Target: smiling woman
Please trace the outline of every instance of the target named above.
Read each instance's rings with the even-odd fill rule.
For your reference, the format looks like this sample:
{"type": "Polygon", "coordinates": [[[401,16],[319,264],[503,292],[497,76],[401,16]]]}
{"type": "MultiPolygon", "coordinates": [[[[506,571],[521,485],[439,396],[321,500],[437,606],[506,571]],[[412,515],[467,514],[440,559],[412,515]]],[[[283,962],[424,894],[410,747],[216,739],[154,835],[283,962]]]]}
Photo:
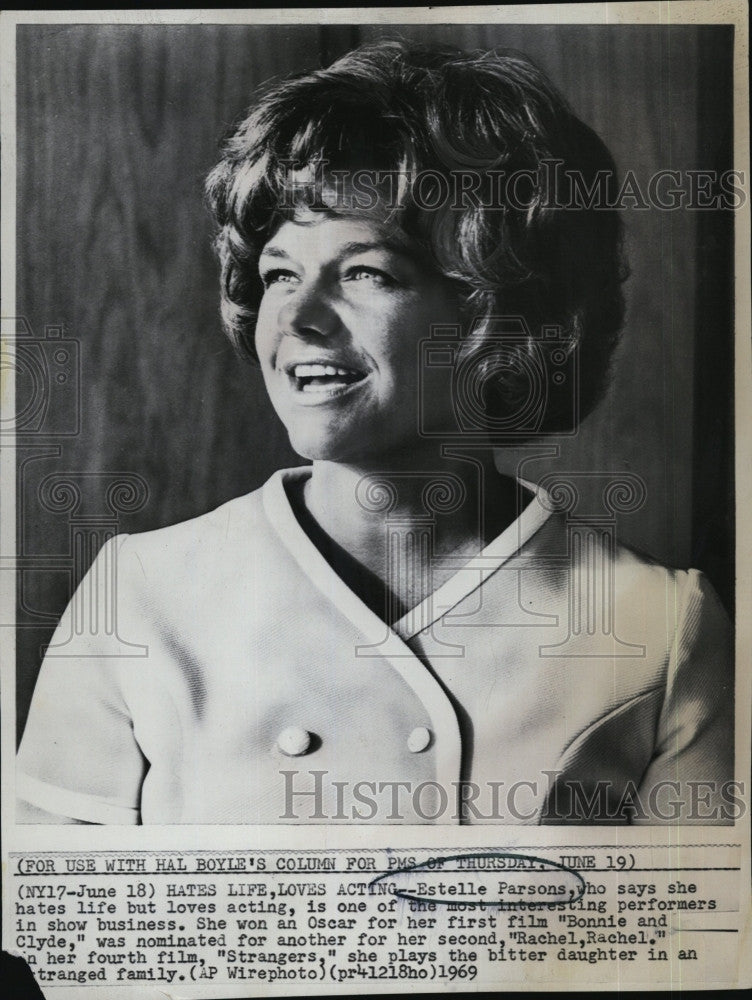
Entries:
{"type": "MultiPolygon", "coordinates": [[[[420,434],[416,413],[419,345],[433,324],[458,322],[458,294],[449,281],[421,264],[405,240],[402,246],[390,244],[388,232],[375,221],[330,217],[310,211],[284,223],[260,254],[260,273],[265,290],[258,312],[255,347],[270,399],[288,431],[293,448],[306,458],[353,463],[363,470],[372,462],[395,461],[390,457],[407,450],[411,465],[422,465],[420,452],[430,451],[430,460],[435,461],[435,444],[420,434]]],[[[425,401],[451,417],[451,398],[444,396],[425,401]]]]}
{"type": "MultiPolygon", "coordinates": [[[[670,570],[616,544],[606,525],[566,517],[574,500],[560,483],[549,491],[498,474],[491,449],[573,429],[601,397],[623,312],[621,222],[614,208],[579,203],[574,194],[598,182],[619,189],[611,155],[535,67],[518,54],[418,47],[390,41],[359,49],[323,70],[270,85],[228,140],[206,187],[216,220],[224,324],[234,345],[260,365],[267,391],[295,451],[312,464],[276,473],[263,488],[192,521],[107,542],[59,626],[69,653],[43,666],[20,752],[19,787],[29,819],[119,823],[432,822],[728,822],[733,819],[728,622],[712,589],[697,571],[670,570]],[[115,635],[97,628],[107,615],[118,623],[115,635]]],[[[633,482],[606,492],[611,508],[641,501],[633,482]]]]}

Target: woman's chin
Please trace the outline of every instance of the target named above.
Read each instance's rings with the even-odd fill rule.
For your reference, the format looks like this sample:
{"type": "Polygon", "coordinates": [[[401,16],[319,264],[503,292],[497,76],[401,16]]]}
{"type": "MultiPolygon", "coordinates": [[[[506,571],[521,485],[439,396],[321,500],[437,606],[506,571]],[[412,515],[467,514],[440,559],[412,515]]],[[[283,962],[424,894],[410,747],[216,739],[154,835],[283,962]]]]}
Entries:
{"type": "Polygon", "coordinates": [[[353,442],[348,443],[330,438],[322,439],[317,436],[301,433],[289,433],[290,446],[302,458],[312,461],[347,462],[356,461],[359,457],[363,457],[363,442],[358,447],[353,442]]]}
{"type": "Polygon", "coordinates": [[[370,468],[376,465],[388,469],[405,448],[399,444],[391,442],[379,442],[378,437],[369,437],[363,434],[321,436],[301,431],[293,432],[288,429],[288,434],[291,447],[301,457],[310,461],[319,461],[361,466],[370,468]]]}

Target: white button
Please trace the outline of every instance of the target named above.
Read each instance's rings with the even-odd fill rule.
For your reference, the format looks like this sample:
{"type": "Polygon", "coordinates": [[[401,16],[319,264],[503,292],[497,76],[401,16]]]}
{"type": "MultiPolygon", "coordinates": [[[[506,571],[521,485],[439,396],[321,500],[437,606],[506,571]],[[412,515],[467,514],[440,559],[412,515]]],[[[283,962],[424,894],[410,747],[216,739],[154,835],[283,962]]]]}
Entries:
{"type": "Polygon", "coordinates": [[[311,734],[307,731],[300,727],[293,726],[285,729],[279,734],[277,741],[277,745],[280,751],[288,756],[298,756],[306,753],[310,747],[311,741],[311,734]]]}
{"type": "Polygon", "coordinates": [[[429,747],[432,738],[431,733],[426,727],[419,726],[413,730],[408,738],[407,745],[409,750],[414,753],[418,753],[423,751],[429,747]]]}

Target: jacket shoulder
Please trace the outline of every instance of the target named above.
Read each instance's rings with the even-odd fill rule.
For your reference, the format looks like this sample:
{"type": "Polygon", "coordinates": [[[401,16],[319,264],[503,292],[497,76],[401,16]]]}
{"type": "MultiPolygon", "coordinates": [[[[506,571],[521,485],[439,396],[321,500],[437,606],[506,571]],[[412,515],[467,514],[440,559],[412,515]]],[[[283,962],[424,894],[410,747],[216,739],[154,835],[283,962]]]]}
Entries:
{"type": "Polygon", "coordinates": [[[243,561],[249,552],[255,553],[255,562],[259,556],[259,548],[270,544],[272,532],[265,518],[261,488],[250,493],[230,500],[213,510],[182,522],[156,529],[117,537],[118,563],[130,577],[139,576],[153,580],[206,577],[214,567],[221,568],[226,573],[233,565],[243,561]]]}
{"type": "Polygon", "coordinates": [[[620,542],[611,525],[584,521],[570,524],[562,513],[555,512],[524,550],[531,568],[538,566],[547,592],[557,593],[568,600],[572,588],[580,587],[594,593],[610,593],[620,609],[635,608],[646,620],[657,615],[675,623],[684,607],[692,609],[696,604],[717,604],[718,600],[711,584],[701,571],[664,565],[650,555],[630,545],[620,542]]]}

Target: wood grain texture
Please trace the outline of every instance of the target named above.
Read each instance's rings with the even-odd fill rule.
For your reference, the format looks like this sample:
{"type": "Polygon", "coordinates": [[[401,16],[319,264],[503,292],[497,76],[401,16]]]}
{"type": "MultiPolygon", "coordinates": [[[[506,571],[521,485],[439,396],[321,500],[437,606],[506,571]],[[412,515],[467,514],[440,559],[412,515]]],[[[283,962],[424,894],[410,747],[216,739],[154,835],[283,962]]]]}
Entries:
{"type": "MultiPolygon", "coordinates": [[[[24,551],[42,562],[21,575],[18,685],[19,729],[23,724],[43,645],[69,596],[72,579],[65,567],[52,569],[53,556],[67,554],[69,521],[41,508],[38,487],[49,473],[133,472],[148,483],[148,504],[120,518],[119,531],[136,532],[193,517],[261,484],[275,468],[297,462],[269,405],[258,373],[237,361],[220,331],[215,263],[210,252],[210,221],[202,203],[202,181],[217,157],[217,140],[246,107],[256,85],[269,78],[323,65],[359,42],[387,35],[447,41],[467,47],[507,46],[525,51],[553,78],[580,116],[605,139],[622,170],[631,169],[644,181],[659,167],[681,170],[724,166],[706,162],[707,149],[717,150],[730,123],[725,109],[697,92],[710,67],[728,56],[728,44],[713,29],[588,26],[487,26],[385,27],[105,26],[20,26],[18,36],[18,308],[40,337],[48,324],[60,324],[81,345],[82,431],[52,447],[22,450],[19,495],[24,509],[18,532],[24,551]]],[[[638,473],[648,484],[648,504],[619,522],[619,537],[669,564],[688,565],[698,550],[693,501],[707,511],[724,505],[728,485],[695,478],[695,354],[698,337],[729,341],[728,316],[714,332],[697,323],[712,314],[711,285],[725,279],[705,253],[703,282],[698,281],[698,217],[689,212],[631,212],[626,216],[632,270],[624,335],[609,395],[574,440],[562,442],[560,457],[528,466],[530,476],[554,469],[638,473]]],[[[715,582],[723,590],[729,563],[716,549],[712,562],[715,582]]],[[[712,412],[717,378],[702,409],[712,412]]]]}

